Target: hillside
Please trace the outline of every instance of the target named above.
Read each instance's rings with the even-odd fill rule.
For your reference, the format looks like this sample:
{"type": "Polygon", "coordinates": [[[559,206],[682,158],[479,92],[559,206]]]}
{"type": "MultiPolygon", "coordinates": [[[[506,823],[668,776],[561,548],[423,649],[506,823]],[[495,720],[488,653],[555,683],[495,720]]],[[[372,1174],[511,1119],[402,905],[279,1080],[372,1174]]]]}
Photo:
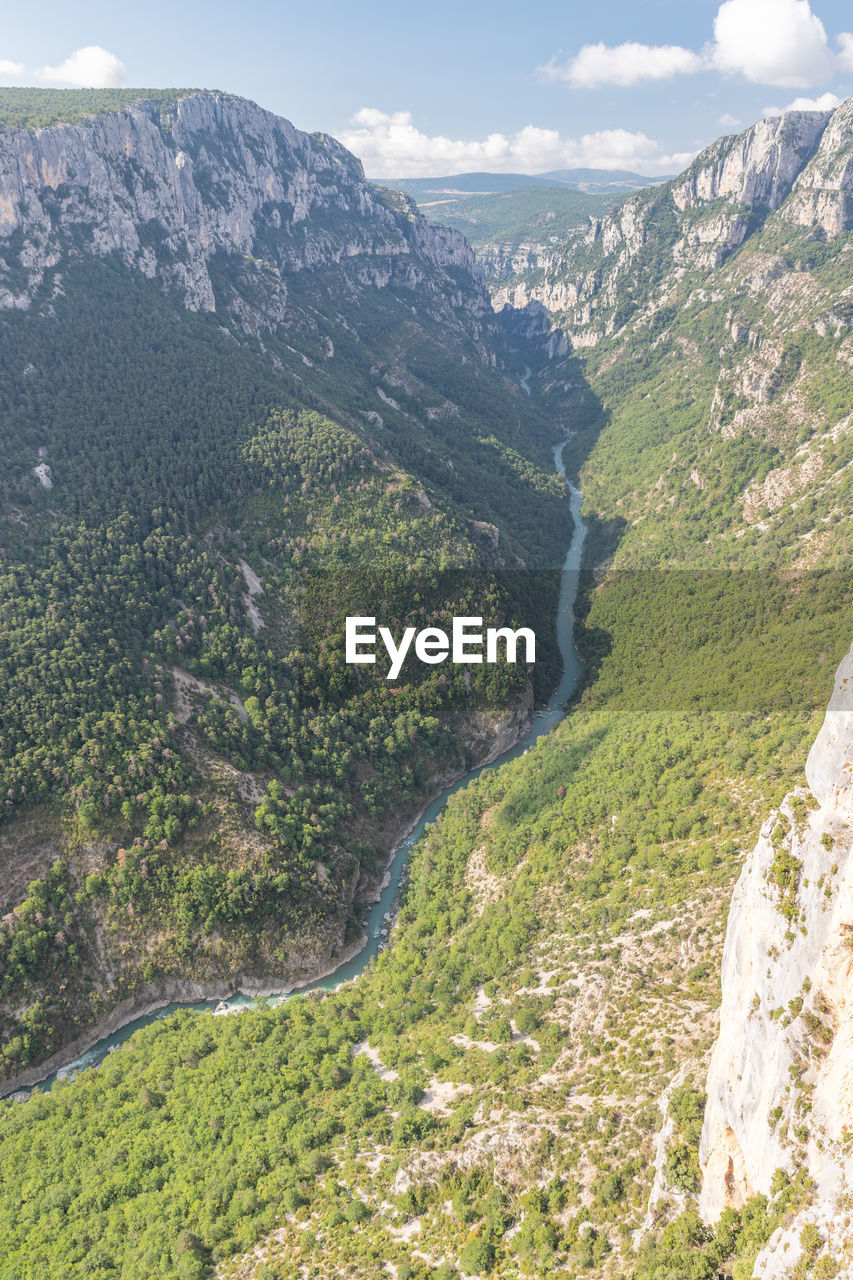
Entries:
{"type": "MultiPolygon", "coordinates": [[[[850,549],[851,369],[850,299],[851,218],[849,188],[853,100],[828,113],[790,113],[713,144],[677,180],[630,198],[580,238],[574,239],[530,282],[523,277],[496,292],[495,305],[539,303],[578,356],[589,391],[585,416],[591,433],[578,442],[586,499],[602,518],[624,530],[619,555],[644,564],[676,564],[691,556],[704,565],[848,566],[850,549]],[[599,402],[606,410],[606,427],[600,429],[599,402]]],[[[547,370],[559,399],[576,374],[576,363],[547,370]]]]}
{"type": "Polygon", "coordinates": [[[529,290],[538,281],[556,253],[564,250],[565,242],[588,230],[590,223],[602,217],[631,192],[664,183],[664,178],[649,178],[624,170],[567,169],[536,175],[476,173],[426,179],[384,180],[390,188],[406,192],[417,201],[419,209],[432,220],[463,233],[475,251],[480,271],[493,292],[521,277],[529,290]]]}
{"type": "Polygon", "coordinates": [[[525,277],[545,267],[554,251],[568,236],[585,232],[594,218],[602,216],[625,196],[604,194],[587,194],[573,190],[528,186],[498,194],[478,195],[424,194],[418,206],[425,215],[465,235],[475,252],[480,270],[491,287],[522,273],[525,277]]]}
{"type": "MultiPolygon", "coordinates": [[[[293,401],[247,431],[241,464],[224,485],[244,488],[201,533],[227,567],[244,558],[265,589],[251,598],[272,633],[271,584],[338,547],[337,495],[347,515],[342,555],[351,566],[382,524],[382,555],[404,567],[385,594],[403,613],[411,588],[409,543],[395,541],[401,511],[446,516],[431,556],[480,569],[492,589],[493,553],[551,570],[565,512],[547,475],[544,443],[568,429],[589,532],[575,628],[585,672],[565,720],[528,752],[455,794],[417,847],[390,943],[356,982],[229,1018],[185,1013],[143,1029],[99,1068],[0,1110],[2,1280],[96,1268],[132,1280],[288,1280],[295,1276],[452,1280],[452,1276],[588,1276],[606,1280],[799,1280],[840,1275],[850,1241],[848,1192],[831,1181],[848,1160],[849,1134],[824,1122],[847,1059],[849,963],[844,967],[849,840],[844,685],[804,772],[853,631],[848,488],[853,367],[849,322],[852,103],[832,113],[791,114],[716,143],[673,182],[637,195],[555,248],[540,276],[520,275],[493,298],[516,303],[494,318],[460,237],[430,231],[411,208],[353,180],[361,209],[375,200],[386,235],[351,261],[283,270],[290,354],[278,328],[259,325],[255,285],[239,295],[229,256],[219,270],[206,255],[223,223],[211,215],[199,259],[215,287],[214,340],[282,375],[293,401]],[[267,488],[250,489],[246,458],[284,487],[288,519],[268,542],[267,488]],[[392,459],[412,506],[382,506],[382,482],[361,487],[392,459]],[[727,1063],[761,1064],[776,1054],[765,1092],[728,1077],[727,1063]],[[744,979],[751,919],[743,900],[760,907],[761,969],[744,979]],[[329,483],[330,458],[358,468],[353,484],[329,483]],[[815,955],[821,980],[805,988],[802,958],[815,955]],[[529,404],[509,379],[531,365],[529,404]],[[346,377],[336,381],[334,360],[349,335],[346,377]],[[452,467],[431,463],[422,434],[452,467]],[[308,393],[325,432],[305,416],[308,393]],[[393,228],[415,227],[403,248],[393,228]]],[[[160,616],[151,662],[215,680],[168,646],[211,664],[252,720],[271,704],[238,682],[223,642],[199,644],[189,568],[173,590],[187,611],[160,616]]],[[[310,731],[356,752],[388,749],[385,804],[397,806],[408,724],[388,726],[356,697],[310,731]]],[[[189,299],[182,255],[168,244],[143,286],[147,297],[189,299]]],[[[471,707],[458,684],[431,715],[458,743],[471,707]]],[[[346,242],[318,191],[311,219],[331,256],[346,242]]],[[[254,579],[223,568],[225,602],[244,603],[254,579]]],[[[497,719],[524,691],[483,689],[481,704],[497,719]]],[[[41,924],[57,910],[43,889],[26,918],[41,924]]],[[[34,494],[24,517],[61,495],[55,488],[34,494]]],[[[129,247],[122,284],[148,260],[129,247]]],[[[326,577],[313,597],[315,625],[329,598],[326,577]]],[[[137,909],[142,854],[124,900],[137,909]]],[[[239,630],[239,656],[254,654],[250,624],[239,630]]],[[[281,790],[264,804],[274,833],[281,790]]],[[[537,580],[524,604],[548,605],[537,580]]],[[[315,831],[335,815],[326,793],[315,831]]],[[[15,323],[38,321],[36,296],[15,323]]],[[[456,592],[481,589],[467,568],[456,592]]]]}
{"type": "MultiPolygon", "coordinates": [[[[32,130],[15,126],[14,90],[0,100],[8,125],[0,133],[0,403],[6,426],[0,446],[2,681],[0,874],[4,1077],[38,1062],[120,1003],[147,1002],[190,979],[199,991],[305,980],[360,937],[358,900],[371,897],[390,844],[441,780],[512,741],[556,679],[555,575],[570,528],[565,492],[551,472],[552,425],[516,386],[521,367],[504,344],[463,238],[425,222],[406,198],[366,184],[357,161],[328,137],[307,135],[246,101],[210,93],[68,95],[70,122],[32,130]],[[536,621],[543,643],[535,669],[483,668],[464,684],[409,662],[398,688],[343,665],[342,629],[346,612],[425,619],[443,611],[536,621]]],[[[56,119],[64,94],[23,91],[17,118],[56,119]]]]}

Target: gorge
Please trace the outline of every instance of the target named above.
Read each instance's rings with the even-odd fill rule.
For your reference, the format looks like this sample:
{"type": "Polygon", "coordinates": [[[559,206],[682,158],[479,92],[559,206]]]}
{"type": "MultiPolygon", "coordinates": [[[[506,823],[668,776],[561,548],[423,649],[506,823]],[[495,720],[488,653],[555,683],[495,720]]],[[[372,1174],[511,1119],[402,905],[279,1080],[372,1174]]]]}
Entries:
{"type": "Polygon", "coordinates": [[[133,1028],[98,1068],[0,1109],[0,1280],[110,1272],[131,1280],[165,1277],[584,1275],[649,1280],[848,1275],[848,915],[853,347],[850,269],[851,107],[785,114],[714,144],[675,179],[626,197],[538,261],[487,251],[516,277],[487,288],[464,238],[421,217],[408,197],[371,183],[341,146],[223,93],[133,91],[69,119],[25,115],[0,129],[3,466],[2,681],[3,1066],[7,1081],[31,1072],[128,1001],[155,1001],[167,983],[300,986],[360,943],[365,904],[376,898],[367,951],[303,997],[226,1019],[183,1012],[133,1028]],[[396,686],[383,667],[345,663],[346,618],[373,615],[397,635],[465,617],[537,635],[537,664],[410,664],[396,686]],[[380,934],[405,860],[408,873],[387,947],[380,934]],[[399,842],[439,788],[443,803],[399,842]],[[520,736],[498,768],[478,767],[520,736]]]}

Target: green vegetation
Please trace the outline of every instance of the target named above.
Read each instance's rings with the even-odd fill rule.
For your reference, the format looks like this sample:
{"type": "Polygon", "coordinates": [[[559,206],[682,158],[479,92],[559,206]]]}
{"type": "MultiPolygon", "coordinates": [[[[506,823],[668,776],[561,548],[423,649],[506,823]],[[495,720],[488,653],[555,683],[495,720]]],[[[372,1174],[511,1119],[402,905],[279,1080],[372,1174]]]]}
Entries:
{"type": "MultiPolygon", "coordinates": [[[[602,344],[586,364],[596,395],[607,408],[608,419],[583,467],[584,496],[597,517],[627,529],[619,550],[622,561],[664,567],[690,563],[702,568],[810,563],[819,547],[821,566],[846,567],[853,551],[853,539],[847,518],[853,439],[848,431],[828,434],[847,412],[853,388],[841,333],[820,337],[813,333],[798,338],[800,393],[787,404],[770,403],[760,429],[733,429],[738,413],[747,421],[756,411],[735,396],[727,366],[720,370],[719,353],[732,322],[723,301],[660,315],[629,338],[602,344]],[[792,458],[803,443],[799,405],[806,394],[813,406],[808,435],[809,470],[797,472],[805,457],[792,458]],[[631,353],[613,364],[612,355],[629,341],[631,353]],[[708,432],[712,404],[721,430],[708,432]]],[[[588,452],[589,438],[576,441],[576,457],[588,452]]],[[[783,349],[773,371],[784,369],[786,357],[783,349]]],[[[762,323],[747,315],[742,319],[760,331],[762,323]]],[[[747,359],[746,354],[731,350],[732,361],[747,359]]],[[[765,371],[756,356],[757,378],[765,371]]]]}
{"type": "MultiPolygon", "coordinates": [[[[637,1225],[645,1210],[649,1150],[658,1122],[654,1100],[675,1068],[674,1033],[695,1044],[695,1004],[713,1000],[716,955],[732,877],[766,810],[796,779],[850,624],[848,597],[832,574],[802,593],[793,582],[760,576],[670,574],[613,580],[586,597],[585,636],[611,635],[611,644],[589,654],[597,669],[566,721],[526,756],[455,795],[416,853],[394,941],[353,988],[289,1001],[280,1009],[226,1020],[186,1015],[140,1032],[99,1070],[1,1113],[0,1140],[7,1191],[8,1275],[55,1274],[87,1257],[126,1276],[208,1274],[211,1262],[241,1254],[275,1230],[266,1274],[288,1276],[301,1265],[358,1259],[359,1275],[379,1276],[385,1259],[410,1263],[415,1276],[429,1273],[390,1230],[419,1220],[418,1249],[501,1271],[541,1277],[571,1267],[592,1270],[624,1246],[615,1224],[637,1225]],[[464,1163],[461,1156],[494,1130],[515,1126],[521,1146],[464,1163]],[[425,1091],[452,1082],[447,1114],[426,1108],[425,1091]],[[697,634],[707,636],[718,678],[695,660],[697,634]],[[498,892],[472,870],[472,851],[481,846],[498,892]],[[689,938],[693,963],[680,981],[673,957],[689,938]],[[355,1049],[364,1039],[378,1053],[383,1074],[355,1049]],[[62,1215],[52,1219],[52,1188],[62,1184],[62,1215]],[[744,627],[745,609],[763,624],[744,627]]],[[[674,1258],[690,1257],[696,1275],[717,1276],[721,1259],[750,1257],[771,1228],[760,1203],[708,1234],[690,1214],[625,1264],[640,1277],[676,1276],[674,1258]]],[[[689,1083],[670,1098],[676,1131],[668,1157],[675,1185],[692,1186],[703,1098],[689,1083]]],[[[239,1261],[225,1274],[256,1274],[239,1261]]]]}
{"type": "MultiPolygon", "coordinates": [[[[9,1067],[30,1059],[136,985],[173,974],[288,966],[305,939],[347,938],[353,877],[374,881],[382,839],[446,771],[467,764],[464,728],[471,711],[494,716],[522,693],[517,673],[497,670],[464,683],[413,670],[391,691],[375,673],[357,679],[340,664],[340,618],[366,598],[396,626],[464,608],[515,620],[552,607],[566,504],[547,468],[551,423],[571,418],[591,529],[576,628],[585,668],[566,720],[526,754],[454,795],[415,850],[392,940],[355,984],[229,1018],[182,1014],[139,1032],[97,1070],[0,1110],[0,1280],[92,1275],[267,1280],[330,1274],[447,1280],[456,1274],[748,1280],[759,1249],[814,1193],[802,1171],[706,1229],[694,1209],[705,1075],[730,887],[769,810],[798,782],[853,623],[847,523],[834,515],[848,490],[848,433],[829,430],[848,390],[845,335],[824,323],[760,343],[765,400],[744,429],[749,398],[734,371],[753,348],[733,330],[732,301],[688,278],[669,306],[649,310],[680,227],[652,193],[641,198],[651,226],[599,346],[548,371],[549,392],[527,403],[485,363],[456,303],[433,316],[408,284],[360,294],[356,323],[343,301],[365,262],[297,274],[288,285],[300,355],[277,333],[235,343],[214,317],[170,320],[155,287],[98,276],[84,351],[60,296],[56,331],[38,336],[46,317],[12,316],[8,328],[20,384],[3,409],[19,416],[2,479],[10,521],[8,615],[17,629],[5,747],[12,783],[7,827],[54,818],[66,831],[5,932],[9,1067]],[[789,503],[767,479],[813,438],[824,460],[789,503]],[[688,1197],[682,1213],[664,1196],[644,1233],[663,1101],[674,1124],[665,1152],[666,1189],[688,1197]],[[172,350],[200,371],[183,410],[164,411],[172,350]],[[72,371],[92,353],[103,394],[89,418],[72,371]],[[90,979],[104,936],[126,986],[105,992],[90,979]],[[30,474],[46,427],[55,489],[42,492],[30,474]],[[164,308],[161,386],[146,325],[164,308]],[[261,583],[259,628],[246,615],[253,573],[261,583]],[[137,382],[115,353],[148,352],[137,382]],[[53,730],[40,739],[28,696],[53,730]],[[14,789],[38,777],[38,804],[14,789]],[[46,658],[68,632],[56,673],[46,658]],[[132,437],[144,423],[145,460],[132,437]],[[63,1008],[62,976],[77,1000],[63,1008]],[[69,609],[59,584],[76,584],[69,609]]],[[[772,880],[784,910],[799,879],[780,822],[772,880]]],[[[819,1049],[832,1039],[825,1006],[790,1005],[819,1049]]],[[[805,1229],[801,1270],[832,1275],[821,1234],[805,1229]]],[[[816,251],[807,258],[824,294],[838,291],[838,261],[816,251]]],[[[775,324],[769,307],[741,289],[737,315],[747,325],[775,324]]],[[[237,275],[254,302],[256,279],[223,261],[214,270],[220,297],[237,275]]]]}
{"type": "Polygon", "coordinates": [[[669,1104],[669,1113],[675,1122],[678,1138],[668,1153],[665,1168],[668,1185],[687,1192],[698,1193],[701,1181],[698,1152],[706,1099],[704,1095],[689,1086],[683,1085],[673,1091],[669,1104]]]}
{"type": "MultiPolygon", "coordinates": [[[[757,1255],[777,1228],[788,1223],[796,1210],[808,1203],[814,1187],[802,1172],[792,1179],[781,1169],[774,1174],[771,1198],[759,1195],[749,1200],[739,1212],[726,1208],[713,1229],[707,1228],[693,1209],[685,1212],[663,1230],[659,1239],[641,1250],[633,1280],[681,1280],[684,1276],[696,1280],[750,1280],[757,1255]]],[[[802,1243],[804,1252],[792,1274],[798,1278],[813,1275],[829,1280],[837,1271],[829,1258],[822,1258],[818,1270],[810,1270],[824,1242],[814,1228],[806,1226],[802,1243]]]]}
{"type": "Polygon", "coordinates": [[[359,339],[345,321],[334,328],[335,360],[330,369],[320,337],[316,373],[276,335],[279,370],[256,342],[235,339],[215,316],[188,316],[152,283],[104,261],[71,264],[49,309],[5,317],[0,498],[7,532],[0,569],[0,617],[8,642],[0,656],[0,793],[11,850],[31,815],[49,816],[55,835],[33,869],[29,890],[2,902],[2,1075],[39,1060],[123,998],[187,972],[200,979],[236,972],[302,973],[306,937],[325,955],[355,937],[351,895],[374,884],[388,842],[445,774],[469,768],[475,748],[463,720],[475,707],[490,725],[527,694],[545,699],[557,679],[558,658],[552,620],[558,582],[553,568],[569,535],[566,492],[551,471],[547,419],[480,362],[439,350],[432,327],[405,319],[392,329],[395,360],[381,362],[391,322],[403,304],[390,293],[362,310],[359,339]],[[353,669],[342,660],[345,613],[371,613],[396,630],[461,615],[536,627],[540,640],[535,669],[482,666],[464,684],[457,668],[428,668],[410,660],[393,688],[380,670],[353,669]],[[384,376],[406,377],[395,410],[376,395],[384,376]],[[424,432],[425,410],[453,394],[453,414],[424,432]],[[43,489],[33,471],[42,450],[53,486],[43,489]]]}
{"type": "Polygon", "coordinates": [[[179,98],[198,91],[189,89],[56,89],[29,87],[25,88],[0,88],[0,128],[38,129],[59,124],[74,123],[93,116],[125,108],[141,100],[154,103],[162,113],[175,108],[179,98]]]}
{"type": "MultiPolygon", "coordinates": [[[[630,251],[611,222],[609,234],[571,242],[543,277],[529,278],[533,290],[584,281],[577,305],[554,319],[578,339],[576,354],[547,369],[546,384],[568,386],[576,435],[571,450],[594,526],[589,554],[601,561],[619,545],[619,564],[647,567],[848,567],[853,551],[851,508],[853,437],[848,419],[853,393],[849,302],[844,298],[852,233],[826,234],[822,228],[796,225],[783,206],[771,214],[722,198],[681,207],[669,183],[630,198],[626,208],[636,232],[630,251]]],[[[550,399],[555,413],[567,414],[561,389],[550,399]]]]}
{"type": "Polygon", "coordinates": [[[593,194],[553,187],[524,186],[504,193],[481,195],[430,194],[419,201],[419,209],[430,219],[462,232],[475,248],[480,249],[495,244],[513,247],[524,244],[551,246],[560,245],[571,231],[587,227],[591,218],[600,217],[625,197],[623,193],[611,195],[593,194]]]}

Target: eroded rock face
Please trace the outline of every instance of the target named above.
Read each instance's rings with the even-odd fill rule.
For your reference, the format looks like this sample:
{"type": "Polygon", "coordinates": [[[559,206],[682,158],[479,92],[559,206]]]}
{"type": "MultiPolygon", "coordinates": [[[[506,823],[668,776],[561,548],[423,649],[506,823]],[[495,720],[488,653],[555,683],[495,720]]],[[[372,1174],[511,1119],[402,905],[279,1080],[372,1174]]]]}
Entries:
{"type": "Polygon", "coordinates": [[[786,218],[798,225],[807,227],[818,226],[831,238],[853,228],[853,107],[853,99],[849,99],[835,111],[821,137],[820,145],[812,159],[798,177],[791,197],[786,206],[786,218]]]}
{"type": "Polygon", "coordinates": [[[520,308],[536,300],[558,319],[574,347],[593,346],[628,322],[648,318],[668,299],[686,273],[706,273],[723,264],[767,218],[776,218],[781,228],[811,228],[820,236],[835,237],[853,228],[853,98],[832,112],[789,112],[777,118],[763,120],[739,135],[722,138],[704,150],[679,177],[655,189],[638,192],[591,226],[586,234],[573,236],[528,267],[519,261],[513,277],[500,279],[493,289],[497,305],[508,303],[520,308]],[[625,307],[625,298],[637,297],[640,309],[625,307]]]}
{"type": "Polygon", "coordinates": [[[771,210],[778,208],[790,192],[807,159],[814,153],[830,119],[830,112],[805,112],[797,111],[775,118],[762,120],[740,135],[720,139],[702,152],[682,177],[673,182],[672,197],[676,208],[683,211],[723,198],[751,209],[758,206],[771,210]]]}
{"type": "Polygon", "coordinates": [[[537,244],[504,244],[496,243],[483,245],[477,252],[477,260],[484,279],[495,284],[511,280],[516,276],[544,270],[551,261],[554,251],[553,246],[537,244]]]}
{"type": "Polygon", "coordinates": [[[806,776],[810,788],[825,814],[837,816],[839,821],[848,824],[853,820],[853,648],[838,669],[833,697],[829,705],[823,727],[809,755],[806,766],[806,776]]]}
{"type": "Polygon", "coordinates": [[[487,294],[476,284],[474,254],[461,234],[427,223],[406,198],[395,194],[393,201],[365,180],[360,162],[329,136],[304,134],[287,121],[246,101],[211,92],[186,95],[170,111],[145,101],[77,123],[33,131],[13,128],[0,130],[0,307],[28,309],[51,268],[76,251],[118,255],[123,263],[179,292],[188,310],[213,311],[224,303],[244,330],[279,324],[286,315],[288,274],[357,260],[356,283],[382,288],[395,276],[412,288],[420,286],[429,272],[460,269],[468,276],[463,303],[482,316],[488,312],[487,294]],[[231,297],[217,298],[210,263],[220,253],[236,261],[251,284],[231,297]]]}
{"type": "MultiPolygon", "coordinates": [[[[806,1167],[817,1186],[817,1201],[804,1220],[823,1218],[853,1178],[853,997],[853,647],[840,665],[825,720],[809,755],[806,770],[809,788],[792,793],[764,824],[757,845],[747,860],[733,895],[723,960],[720,1030],[709,1069],[708,1096],[700,1153],[704,1177],[700,1205],[705,1220],[714,1221],[726,1206],[738,1207],[754,1193],[770,1193],[774,1170],[806,1167]]],[[[770,1262],[780,1252],[774,1237],[758,1275],[788,1275],[770,1262]]],[[[785,1266],[794,1264],[798,1248],[785,1252],[785,1266]]]]}

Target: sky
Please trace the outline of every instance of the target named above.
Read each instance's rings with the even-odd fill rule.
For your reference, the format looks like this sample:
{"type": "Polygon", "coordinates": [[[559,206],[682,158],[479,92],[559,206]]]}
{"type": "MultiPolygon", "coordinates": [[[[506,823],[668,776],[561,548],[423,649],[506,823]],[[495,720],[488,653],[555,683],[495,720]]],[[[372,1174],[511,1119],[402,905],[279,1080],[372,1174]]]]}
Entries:
{"type": "Polygon", "coordinates": [[[429,6],[386,0],[242,0],[175,0],[118,5],[112,0],[30,0],[28,5],[7,6],[0,29],[0,85],[178,87],[215,88],[246,96],[307,130],[332,133],[360,157],[370,178],[434,176],[478,170],[533,173],[568,167],[623,168],[649,175],[678,172],[704,144],[786,109],[828,109],[853,93],[853,4],[848,0],[707,0],[582,0],[511,0],[433,0],[429,6]]]}

